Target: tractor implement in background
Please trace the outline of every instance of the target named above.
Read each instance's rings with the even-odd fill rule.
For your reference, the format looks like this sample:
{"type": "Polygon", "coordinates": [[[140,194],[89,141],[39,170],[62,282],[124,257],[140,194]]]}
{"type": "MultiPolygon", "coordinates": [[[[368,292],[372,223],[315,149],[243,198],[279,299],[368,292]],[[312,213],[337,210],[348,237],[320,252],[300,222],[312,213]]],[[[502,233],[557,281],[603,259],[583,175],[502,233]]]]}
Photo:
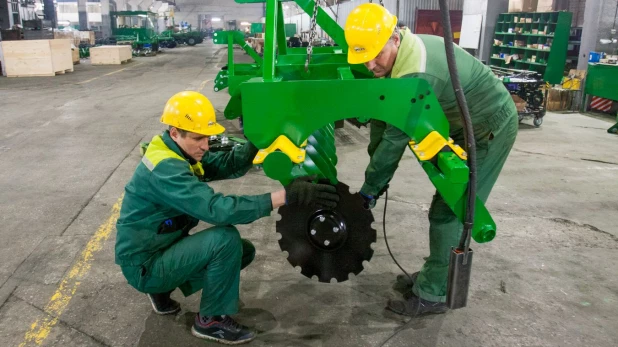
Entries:
{"type": "Polygon", "coordinates": [[[156,55],[159,50],[159,42],[157,33],[157,14],[149,11],[112,11],[110,13],[112,28],[112,39],[119,45],[124,44],[132,46],[133,56],[149,56],[156,55]]]}
{"type": "MultiPolygon", "coordinates": [[[[285,207],[279,209],[282,219],[277,224],[277,230],[282,236],[279,246],[290,253],[288,260],[293,266],[301,266],[303,274],[309,277],[316,275],[320,281],[345,280],[344,272],[357,274],[362,268],[362,262],[369,259],[372,253],[370,243],[356,240],[371,240],[371,213],[363,209],[359,194],[350,194],[345,185],[338,180],[334,127],[336,121],[353,118],[363,123],[371,119],[381,120],[403,130],[411,139],[410,148],[431,182],[461,222],[465,219],[469,170],[466,164],[467,153],[449,138],[449,124],[431,87],[425,80],[416,78],[398,79],[375,79],[363,65],[351,65],[347,63],[347,46],[342,28],[320,7],[312,0],[294,0],[310,16],[312,21],[319,25],[335,42],[335,46],[325,47],[290,48],[286,46],[282,0],[235,0],[239,3],[266,2],[265,44],[263,57],[259,60],[254,51],[240,40],[240,32],[216,32],[215,43],[228,45],[228,65],[219,72],[215,84],[215,92],[227,88],[231,97],[223,113],[229,120],[242,117],[245,137],[260,149],[253,163],[262,166],[266,175],[285,184],[298,177],[313,176],[318,180],[331,182],[342,194],[341,206],[329,212],[317,209],[309,210],[285,207]],[[330,222],[354,226],[348,236],[338,240],[338,247],[332,249],[318,243],[327,240],[315,226],[315,216],[322,216],[330,222]],[[233,44],[238,44],[254,59],[254,63],[242,64],[234,63],[233,44]],[[321,235],[316,241],[310,237],[313,229],[321,235]],[[346,256],[352,249],[357,256],[346,256]]],[[[484,204],[477,197],[472,238],[479,243],[491,241],[495,237],[496,226],[484,204]]]]}

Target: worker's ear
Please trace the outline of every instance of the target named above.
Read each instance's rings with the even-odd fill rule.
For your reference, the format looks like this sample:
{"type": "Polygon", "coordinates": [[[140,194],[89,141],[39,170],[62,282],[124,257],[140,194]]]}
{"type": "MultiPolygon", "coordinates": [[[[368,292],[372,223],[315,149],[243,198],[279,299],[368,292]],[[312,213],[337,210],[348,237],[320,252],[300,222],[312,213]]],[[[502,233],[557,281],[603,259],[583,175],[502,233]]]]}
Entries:
{"type": "Polygon", "coordinates": [[[179,133],[176,127],[170,127],[169,132],[170,133],[170,137],[175,141],[177,140],[180,134],[179,133]]]}
{"type": "Polygon", "coordinates": [[[399,48],[401,42],[401,38],[400,35],[395,35],[397,36],[393,37],[393,41],[396,47],[399,48]]]}

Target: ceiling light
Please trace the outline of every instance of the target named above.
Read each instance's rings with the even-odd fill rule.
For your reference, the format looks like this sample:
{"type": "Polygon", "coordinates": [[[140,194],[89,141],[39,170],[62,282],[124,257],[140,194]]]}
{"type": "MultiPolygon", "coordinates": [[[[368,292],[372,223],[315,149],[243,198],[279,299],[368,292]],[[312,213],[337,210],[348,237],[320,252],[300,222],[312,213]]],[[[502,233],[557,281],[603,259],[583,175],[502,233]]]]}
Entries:
{"type": "Polygon", "coordinates": [[[220,22],[221,20],[221,18],[215,17],[214,17],[210,20],[213,22],[220,22]]]}

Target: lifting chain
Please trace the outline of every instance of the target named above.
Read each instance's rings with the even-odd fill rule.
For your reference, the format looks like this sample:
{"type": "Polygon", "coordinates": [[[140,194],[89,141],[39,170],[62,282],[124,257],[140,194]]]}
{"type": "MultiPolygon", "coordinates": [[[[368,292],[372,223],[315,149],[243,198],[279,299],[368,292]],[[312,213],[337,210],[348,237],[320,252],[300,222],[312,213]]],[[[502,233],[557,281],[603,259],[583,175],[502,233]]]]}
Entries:
{"type": "MultiPolygon", "coordinates": [[[[379,4],[384,7],[384,5],[383,0],[379,0],[379,4]]],[[[368,2],[373,3],[373,0],[371,0],[368,2]]]]}
{"type": "Polygon", "coordinates": [[[318,11],[318,9],[320,5],[320,0],[315,0],[314,8],[313,13],[311,19],[309,40],[307,48],[307,56],[305,64],[305,70],[307,73],[309,69],[309,65],[313,51],[313,41],[315,37],[316,31],[316,19],[318,11]]]}

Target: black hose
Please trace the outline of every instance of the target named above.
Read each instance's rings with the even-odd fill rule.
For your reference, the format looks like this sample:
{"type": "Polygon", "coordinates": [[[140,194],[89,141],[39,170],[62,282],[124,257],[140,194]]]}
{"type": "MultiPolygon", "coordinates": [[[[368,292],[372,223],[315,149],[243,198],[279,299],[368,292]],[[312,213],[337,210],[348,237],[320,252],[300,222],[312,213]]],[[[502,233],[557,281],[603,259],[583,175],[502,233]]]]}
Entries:
{"type": "Polygon", "coordinates": [[[445,47],[448,66],[451,80],[461,114],[464,132],[464,142],[467,153],[467,164],[469,168],[469,176],[467,201],[465,215],[463,232],[460,239],[459,249],[464,251],[466,255],[463,259],[467,259],[467,255],[474,222],[475,205],[476,195],[476,179],[477,175],[476,168],[476,148],[472,124],[466,99],[459,78],[455,59],[453,37],[450,22],[450,15],[447,0],[439,0],[440,9],[444,34],[445,47]]]}
{"type": "Polygon", "coordinates": [[[392,252],[389,245],[386,232],[386,217],[388,198],[388,188],[385,192],[383,220],[383,230],[385,243],[388,251],[392,259],[402,272],[411,280],[412,280],[412,278],[410,274],[399,264],[392,252]]]}

